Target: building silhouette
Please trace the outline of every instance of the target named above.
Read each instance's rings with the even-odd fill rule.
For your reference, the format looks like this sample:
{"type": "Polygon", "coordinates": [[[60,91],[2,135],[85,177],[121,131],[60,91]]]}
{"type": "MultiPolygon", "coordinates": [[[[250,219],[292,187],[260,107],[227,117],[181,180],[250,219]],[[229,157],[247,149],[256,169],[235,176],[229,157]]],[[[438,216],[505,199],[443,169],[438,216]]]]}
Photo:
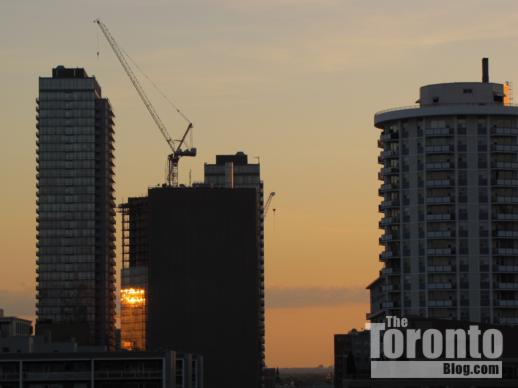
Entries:
{"type": "Polygon", "coordinates": [[[51,335],[53,340],[76,339],[79,344],[112,347],[114,339],[115,301],[115,247],[113,169],[114,129],[112,108],[107,98],[102,97],[100,86],[94,77],[89,77],[84,69],[59,66],[52,70],[52,77],[40,77],[37,104],[37,304],[36,332],[40,335],[51,335]]]}
{"type": "Polygon", "coordinates": [[[205,361],[205,386],[244,387],[254,388],[262,386],[262,372],[264,365],[264,282],[263,191],[259,164],[249,164],[245,153],[233,155],[218,155],[215,164],[205,164],[205,181],[189,187],[160,187],[149,189],[147,197],[130,199],[121,206],[123,217],[123,256],[121,307],[121,343],[127,349],[153,350],[174,349],[201,354],[205,361]]]}
{"type": "Polygon", "coordinates": [[[379,208],[383,216],[379,226],[384,232],[379,241],[384,248],[380,258],[384,265],[379,277],[368,287],[371,292],[371,310],[367,317],[375,322],[387,315],[413,316],[501,324],[518,324],[518,108],[510,105],[509,84],[489,83],[487,60],[483,60],[483,82],[463,82],[429,85],[421,88],[417,106],[380,112],[375,115],[375,126],[381,130],[379,145],[382,150],[379,157],[381,186],[379,192],[382,199],[379,208]]]}

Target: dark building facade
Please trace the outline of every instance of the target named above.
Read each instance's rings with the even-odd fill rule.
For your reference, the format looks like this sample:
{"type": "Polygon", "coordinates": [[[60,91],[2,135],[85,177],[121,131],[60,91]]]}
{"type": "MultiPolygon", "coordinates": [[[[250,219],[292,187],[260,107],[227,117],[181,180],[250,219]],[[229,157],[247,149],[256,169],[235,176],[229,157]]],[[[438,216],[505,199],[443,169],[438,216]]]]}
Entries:
{"type": "Polygon", "coordinates": [[[55,340],[74,338],[81,344],[113,347],[115,314],[115,209],[113,184],[114,116],[108,99],[102,97],[101,88],[94,77],[89,77],[84,69],[59,66],[53,69],[52,77],[40,77],[39,82],[39,96],[37,100],[37,313],[36,330],[41,335],[50,333],[55,340]]]}
{"type": "MultiPolygon", "coordinates": [[[[262,386],[262,370],[264,365],[264,290],[262,184],[259,177],[259,167],[249,168],[248,183],[239,185],[239,168],[233,169],[226,159],[227,171],[232,171],[233,179],[227,179],[227,183],[208,182],[207,175],[205,182],[194,187],[163,187],[150,189],[147,197],[130,199],[121,207],[127,232],[123,235],[124,247],[127,257],[123,272],[122,298],[124,299],[121,326],[122,342],[128,341],[129,345],[143,343],[148,350],[173,349],[197,353],[204,357],[205,365],[206,386],[243,387],[253,388],[262,386]],[[145,336],[141,339],[142,325],[145,336]]],[[[245,154],[237,156],[247,164],[245,154]]]]}
{"type": "Polygon", "coordinates": [[[203,358],[195,355],[170,351],[163,352],[109,352],[87,353],[50,353],[0,354],[0,387],[5,388],[16,388],[20,387],[35,388],[47,387],[110,388],[203,388],[203,358]]]}

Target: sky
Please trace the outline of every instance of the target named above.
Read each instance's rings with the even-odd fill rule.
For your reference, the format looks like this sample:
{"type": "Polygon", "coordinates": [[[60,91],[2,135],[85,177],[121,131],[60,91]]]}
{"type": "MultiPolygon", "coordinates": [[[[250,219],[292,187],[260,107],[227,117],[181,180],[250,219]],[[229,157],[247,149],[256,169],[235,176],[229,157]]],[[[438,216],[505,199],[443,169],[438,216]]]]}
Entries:
{"type": "MultiPolygon", "coordinates": [[[[51,0],[0,0],[0,305],[9,314],[34,319],[35,258],[35,101],[39,76],[49,76],[56,65],[85,67],[89,74],[95,75],[116,114],[116,203],[147,192],[147,187],[163,182],[168,148],[93,20],[101,17],[123,48],[169,97],[173,98],[194,123],[194,144],[198,149],[198,157],[181,160],[180,180],[187,183],[190,171],[194,181],[203,179],[203,162],[213,162],[216,154],[243,151],[260,160],[266,190],[277,193],[266,221],[266,362],[271,367],[317,366],[333,364],[333,334],[363,327],[369,307],[366,286],[377,276],[379,247],[377,158],[379,130],[373,127],[374,112],[392,107],[412,105],[418,97],[418,87],[431,83],[480,80],[480,58],[489,56],[492,82],[518,81],[518,3],[514,0],[436,0],[432,2],[409,0],[51,0]]],[[[181,135],[186,125],[145,80],[141,81],[174,138],[181,135]]]]}

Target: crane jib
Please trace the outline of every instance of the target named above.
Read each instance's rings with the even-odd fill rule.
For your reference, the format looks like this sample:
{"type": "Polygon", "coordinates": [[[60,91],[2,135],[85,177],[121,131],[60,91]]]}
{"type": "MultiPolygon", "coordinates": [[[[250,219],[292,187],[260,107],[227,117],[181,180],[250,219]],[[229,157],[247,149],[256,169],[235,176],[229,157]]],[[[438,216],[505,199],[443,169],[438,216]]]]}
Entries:
{"type": "MultiPolygon", "coordinates": [[[[171,149],[173,153],[168,157],[168,161],[167,183],[171,186],[178,186],[178,162],[180,157],[185,156],[193,157],[196,156],[196,148],[192,148],[187,150],[180,150],[187,136],[193,127],[192,123],[189,120],[189,124],[177,146],[176,146],[167,129],[144,90],[128,62],[124,53],[112,35],[107,27],[99,18],[93,21],[98,25],[124,70],[137,92],[153,120],[171,149]]],[[[176,107],[176,111],[185,119],[188,120],[184,114],[176,107]]]]}

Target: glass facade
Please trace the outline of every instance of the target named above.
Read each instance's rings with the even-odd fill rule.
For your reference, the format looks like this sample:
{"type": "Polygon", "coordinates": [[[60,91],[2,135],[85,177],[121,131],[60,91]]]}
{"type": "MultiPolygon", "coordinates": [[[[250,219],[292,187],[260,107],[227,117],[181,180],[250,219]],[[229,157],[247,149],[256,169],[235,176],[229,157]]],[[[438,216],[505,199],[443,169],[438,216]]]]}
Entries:
{"type": "Polygon", "coordinates": [[[83,69],[67,69],[60,67],[53,69],[53,78],[40,78],[37,105],[37,310],[37,324],[42,328],[46,326],[57,330],[64,325],[73,333],[75,324],[81,324],[81,330],[87,327],[87,336],[84,332],[77,337],[92,345],[113,345],[115,303],[114,298],[114,271],[115,261],[114,246],[113,147],[113,114],[108,100],[101,97],[101,90],[95,78],[87,76],[83,69]]]}

